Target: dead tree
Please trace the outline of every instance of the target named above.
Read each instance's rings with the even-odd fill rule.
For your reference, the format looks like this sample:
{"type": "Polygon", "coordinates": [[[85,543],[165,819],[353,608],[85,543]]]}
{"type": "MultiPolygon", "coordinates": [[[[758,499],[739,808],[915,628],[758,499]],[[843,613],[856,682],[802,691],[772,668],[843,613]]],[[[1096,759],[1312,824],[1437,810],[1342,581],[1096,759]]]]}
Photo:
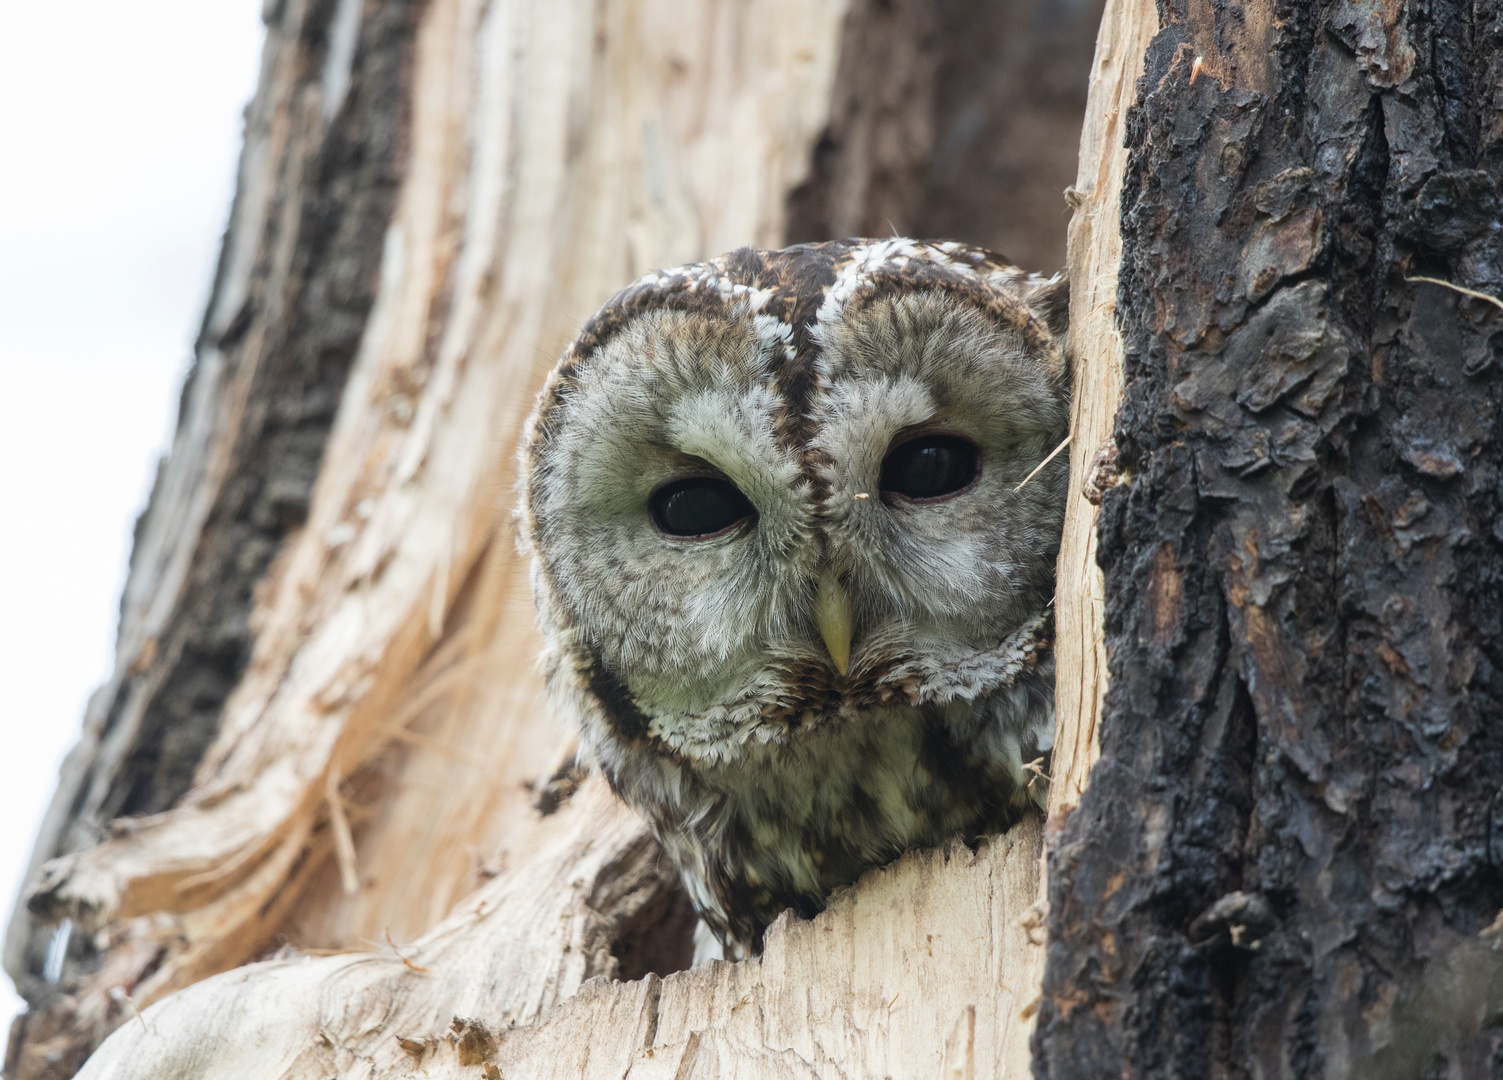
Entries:
{"type": "Polygon", "coordinates": [[[1498,812],[1496,389],[1500,295],[1498,156],[1503,29],[1498,10],[1432,3],[1287,5],[1111,1],[1087,66],[1098,14],[1067,3],[487,3],[477,0],[277,2],[234,213],[176,443],[139,530],[114,679],[96,696],[41,840],[30,907],[13,918],[5,959],[35,1007],[14,1027],[6,1077],[69,1077],[111,1028],[85,1076],[134,1077],[788,1075],[1479,1076],[1498,1071],[1498,812]],[[979,845],[916,853],[869,876],[811,922],[779,921],[759,959],[685,971],[689,912],[643,828],[580,770],[537,693],[525,576],[505,524],[517,431],[539,377],[581,316],[634,273],[735,247],[854,233],[951,234],[1038,263],[1056,256],[1047,200],[1072,176],[1072,484],[1057,596],[1058,725],[1049,816],[979,845]]]}

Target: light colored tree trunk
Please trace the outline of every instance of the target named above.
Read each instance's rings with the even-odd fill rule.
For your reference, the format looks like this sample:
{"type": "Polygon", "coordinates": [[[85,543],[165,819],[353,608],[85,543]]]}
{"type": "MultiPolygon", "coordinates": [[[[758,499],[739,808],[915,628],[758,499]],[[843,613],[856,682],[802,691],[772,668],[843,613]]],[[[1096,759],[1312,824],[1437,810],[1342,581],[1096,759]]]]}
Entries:
{"type": "Polygon", "coordinates": [[[1056,738],[1051,763],[1050,819],[1061,820],[1077,805],[1099,751],[1098,726],[1108,679],[1104,637],[1104,581],[1096,559],[1098,486],[1112,481],[1112,431],[1124,389],[1122,341],[1116,327],[1118,268],[1121,260],[1120,199],[1127,154],[1124,137],[1127,114],[1135,99],[1146,50],[1159,26],[1154,0],[1112,0],[1107,5],[1098,38],[1080,147],[1078,178],[1068,197],[1072,207],[1068,252],[1071,287],[1069,349],[1073,365],[1070,484],[1058,568],[1056,595],[1056,738]]]}
{"type": "MultiPolygon", "coordinates": [[[[288,0],[270,6],[271,34],[226,252],[179,435],[141,532],[122,627],[120,672],[101,694],[38,853],[53,855],[9,938],[7,966],[36,981],[39,918],[67,921],[91,949],[19,1030],[7,1077],[65,1077],[109,1027],[123,1024],[83,1069],[86,1077],[552,1076],[1024,1076],[1043,963],[1043,821],[1032,819],[978,847],[916,853],[865,878],[811,922],[778,922],[760,959],[685,971],[691,915],[645,828],[572,762],[572,734],[550,716],[537,680],[531,599],[510,524],[516,443],[536,385],[581,320],[632,276],[743,245],[779,246],[795,211],[817,219],[819,145],[847,131],[883,132],[844,91],[886,8],[832,0],[558,3],[342,1],[328,10],[288,0]],[[246,652],[185,792],[158,805],[121,790],[120,778],[157,688],[179,675],[203,625],[174,622],[217,577],[202,552],[269,416],[287,410],[288,354],[315,356],[335,331],[308,297],[343,296],[355,327],[330,423],[317,432],[317,471],[256,574],[244,614],[246,652]],[[376,235],[318,234],[351,196],[335,181],[311,197],[308,177],[336,175],[357,145],[387,202],[376,235]],[[368,58],[400,38],[388,86],[368,58]]],[[[1089,555],[1095,508],[1077,493],[1120,397],[1120,341],[1110,332],[1122,120],[1154,13],[1142,0],[1111,0],[1097,47],[1070,254],[1076,324],[1075,473],[1061,564],[1059,809],[1085,781],[1100,694],[1098,574],[1089,555]]],[[[885,29],[884,47],[931,89],[948,72],[933,40],[885,29]]],[[[928,112],[902,153],[934,156],[948,143],[928,112]]],[[[882,196],[922,227],[926,186],[882,196]]],[[[856,155],[874,175],[893,148],[874,138],[856,155]]],[[[914,2],[892,17],[923,23],[928,7],[914,2]]],[[[270,491],[244,511],[282,506],[270,491]]]]}

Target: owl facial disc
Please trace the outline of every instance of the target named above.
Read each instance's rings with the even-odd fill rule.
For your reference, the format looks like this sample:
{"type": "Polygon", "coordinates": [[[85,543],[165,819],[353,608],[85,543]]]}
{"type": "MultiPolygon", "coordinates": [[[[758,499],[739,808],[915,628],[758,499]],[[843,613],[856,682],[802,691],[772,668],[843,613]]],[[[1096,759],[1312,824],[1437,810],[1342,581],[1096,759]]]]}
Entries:
{"type": "Polygon", "coordinates": [[[1037,763],[1053,742],[1049,614],[1069,463],[1058,457],[1021,485],[1068,431],[1068,374],[1062,348],[1067,285],[1029,275],[995,255],[956,243],[857,239],[768,251],[738,250],[715,260],[646,275],[615,296],[585,326],[549,377],[529,426],[520,514],[545,644],[544,663],[554,700],[579,723],[583,745],[622,796],[649,819],[707,922],[732,949],[755,950],[761,928],[783,904],[815,911],[828,890],[912,846],[996,826],[1039,795],[1037,763]]]}

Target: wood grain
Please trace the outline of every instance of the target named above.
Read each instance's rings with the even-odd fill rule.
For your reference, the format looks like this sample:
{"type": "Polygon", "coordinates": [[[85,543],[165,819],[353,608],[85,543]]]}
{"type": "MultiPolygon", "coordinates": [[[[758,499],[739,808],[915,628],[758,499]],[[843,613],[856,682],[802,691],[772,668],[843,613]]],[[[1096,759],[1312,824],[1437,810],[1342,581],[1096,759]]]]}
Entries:
{"type": "Polygon", "coordinates": [[[476,1066],[495,1065],[503,1076],[570,1078],[673,1077],[1026,1076],[1033,986],[1014,977],[1043,946],[1033,918],[1041,829],[1037,819],[972,850],[958,843],[942,850],[914,852],[835,897],[828,910],[806,923],[785,915],[770,931],[762,958],[618,982],[608,943],[659,869],[642,827],[594,781],[552,820],[526,866],[482,889],[434,931],[399,952],[275,960],[216,976],[158,1004],[116,1033],[80,1074],[81,1080],[210,1080],[423,1075],[438,1080],[482,1075],[476,1066]]]}
{"type": "Polygon", "coordinates": [[[1104,644],[1104,581],[1097,560],[1097,505],[1086,499],[1087,484],[1099,476],[1096,463],[1104,450],[1110,455],[1112,431],[1123,394],[1123,342],[1116,323],[1118,272],[1121,259],[1120,200],[1126,157],[1124,130],[1126,114],[1136,95],[1145,51],[1158,25],[1153,0],[1109,0],[1100,30],[1081,141],[1078,176],[1071,197],[1075,205],[1068,236],[1071,289],[1069,347],[1072,365],[1071,474],[1056,587],[1056,741],[1053,753],[1049,814],[1062,817],[1077,804],[1091,767],[1099,756],[1098,724],[1108,680],[1104,644]]]}

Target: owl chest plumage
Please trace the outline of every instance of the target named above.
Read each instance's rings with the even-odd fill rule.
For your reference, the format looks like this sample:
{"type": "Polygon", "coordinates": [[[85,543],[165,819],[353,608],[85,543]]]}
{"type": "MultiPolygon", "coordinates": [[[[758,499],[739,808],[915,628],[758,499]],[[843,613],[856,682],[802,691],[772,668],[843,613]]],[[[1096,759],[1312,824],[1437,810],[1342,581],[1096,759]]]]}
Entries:
{"type": "Polygon", "coordinates": [[[1002,651],[1009,664],[989,673],[998,686],[972,697],[944,693],[971,688],[953,683],[925,694],[911,684],[909,696],[873,706],[870,692],[820,715],[805,712],[770,735],[743,730],[736,748],[697,756],[675,751],[659,734],[630,738],[620,715],[598,714],[584,727],[590,749],[618,793],[645,815],[679,870],[698,911],[733,959],[758,952],[762,931],[786,908],[808,917],[820,910],[832,890],[853,883],[866,869],[887,864],[906,850],[1002,830],[1048,794],[1042,766],[1053,741],[1052,666],[1045,641],[1034,630],[1002,651]]]}

